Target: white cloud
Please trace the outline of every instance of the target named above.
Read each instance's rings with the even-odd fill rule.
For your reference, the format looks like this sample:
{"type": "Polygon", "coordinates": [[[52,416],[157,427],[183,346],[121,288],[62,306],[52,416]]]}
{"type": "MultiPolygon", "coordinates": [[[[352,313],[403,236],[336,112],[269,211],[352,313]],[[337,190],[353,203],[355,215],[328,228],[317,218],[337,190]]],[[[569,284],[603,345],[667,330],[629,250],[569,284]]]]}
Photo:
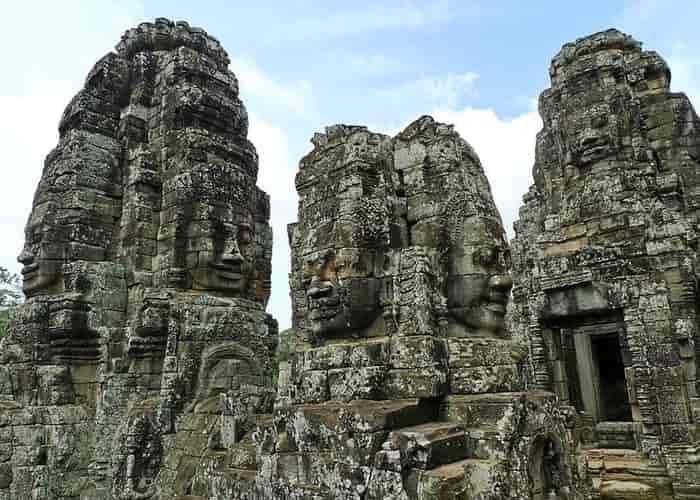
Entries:
{"type": "Polygon", "coordinates": [[[531,174],[534,159],[536,134],[541,127],[541,119],[535,110],[507,119],[501,118],[491,109],[465,108],[461,110],[435,109],[432,114],[436,120],[453,124],[462,137],[475,149],[484,167],[491,186],[495,201],[500,211],[509,237],[513,236],[512,224],[518,217],[518,211],[524,195],[533,181],[531,174]]]}
{"type": "Polygon", "coordinates": [[[447,0],[416,2],[405,0],[401,2],[389,2],[385,4],[374,3],[366,7],[340,10],[322,17],[298,19],[285,25],[287,29],[281,28],[275,35],[283,39],[297,41],[305,41],[326,39],[367,34],[371,32],[400,29],[417,29],[429,26],[441,25],[447,23],[454,15],[447,0]]]}
{"type": "Polygon", "coordinates": [[[399,61],[383,54],[339,54],[345,61],[349,75],[358,76],[380,76],[399,73],[405,69],[405,65],[399,61]]]}
{"type": "Polygon", "coordinates": [[[289,83],[280,83],[264,72],[251,59],[240,57],[231,57],[230,68],[238,79],[242,97],[245,103],[251,98],[271,103],[276,107],[280,107],[293,112],[302,117],[312,119],[317,115],[311,86],[309,82],[303,80],[289,83]]]}
{"type": "Polygon", "coordinates": [[[291,156],[287,137],[284,131],[264,120],[252,112],[250,118],[249,138],[256,146],[259,156],[259,167],[258,185],[270,195],[272,202],[271,225],[273,230],[272,289],[268,310],[279,322],[282,329],[288,327],[290,320],[290,307],[287,278],[290,266],[290,252],[287,239],[287,223],[296,220],[297,196],[294,183],[296,168],[291,156]]]}
{"type": "Polygon", "coordinates": [[[395,107],[403,110],[409,102],[412,109],[453,108],[458,107],[463,99],[477,96],[476,83],[479,75],[471,71],[459,74],[452,73],[442,76],[429,76],[414,80],[393,88],[380,90],[378,96],[389,101],[395,107]]]}

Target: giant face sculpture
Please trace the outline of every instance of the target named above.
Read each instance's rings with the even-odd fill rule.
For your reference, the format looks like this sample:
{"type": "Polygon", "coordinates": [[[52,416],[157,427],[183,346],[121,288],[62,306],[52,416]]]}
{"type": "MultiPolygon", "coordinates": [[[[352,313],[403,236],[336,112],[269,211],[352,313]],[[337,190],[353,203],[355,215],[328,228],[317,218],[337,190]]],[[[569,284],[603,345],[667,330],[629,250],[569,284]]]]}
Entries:
{"type": "Polygon", "coordinates": [[[381,313],[379,303],[380,281],[374,277],[374,268],[381,255],[356,249],[344,249],[338,248],[320,252],[308,258],[304,272],[304,283],[309,309],[309,316],[314,334],[325,336],[361,329],[369,326],[381,313]]]}
{"type": "Polygon", "coordinates": [[[258,198],[265,195],[255,188],[255,179],[234,164],[221,164],[217,165],[199,164],[180,174],[166,184],[166,190],[174,190],[176,201],[172,212],[178,214],[175,224],[178,228],[176,233],[185,235],[185,246],[178,246],[175,240],[170,242],[175,246],[177,266],[186,270],[187,279],[185,285],[195,290],[216,291],[228,296],[266,300],[266,294],[258,291],[258,284],[255,280],[263,279],[269,270],[263,272],[256,268],[256,263],[262,265],[269,256],[264,255],[263,240],[269,240],[269,234],[255,234],[259,231],[270,233],[266,215],[262,213],[258,198]]]}
{"type": "Polygon", "coordinates": [[[332,337],[339,334],[346,334],[367,328],[381,315],[380,298],[382,268],[388,243],[388,209],[384,201],[364,198],[345,216],[341,216],[329,226],[309,227],[308,225],[298,228],[307,235],[303,243],[302,286],[306,297],[311,328],[315,335],[323,337],[332,337]]]}
{"type": "Polygon", "coordinates": [[[224,223],[212,224],[209,235],[212,245],[199,252],[196,266],[191,271],[193,289],[208,290],[217,290],[236,295],[245,295],[251,280],[255,255],[251,223],[241,221],[237,223],[224,223]]]}
{"type": "Polygon", "coordinates": [[[505,316],[512,280],[508,273],[510,266],[509,252],[500,218],[494,216],[482,215],[468,208],[466,200],[459,200],[457,204],[448,204],[452,211],[447,218],[448,239],[446,292],[448,312],[453,334],[468,334],[485,335],[502,334],[505,328],[505,316]]]}
{"type": "Polygon", "coordinates": [[[60,242],[55,230],[56,226],[52,218],[47,217],[46,210],[40,210],[36,208],[31,214],[25,229],[25,245],[17,260],[23,265],[21,272],[23,279],[23,292],[28,297],[57,289],[66,252],[65,243],[60,242]]]}
{"type": "Polygon", "coordinates": [[[567,162],[579,167],[589,165],[612,156],[618,148],[616,144],[618,140],[617,113],[612,112],[610,103],[588,99],[588,102],[583,102],[578,107],[567,109],[562,117],[562,131],[568,153],[567,162]]]}
{"type": "Polygon", "coordinates": [[[102,139],[103,147],[96,147],[99,141],[89,134],[79,131],[69,131],[63,136],[59,147],[46,158],[46,165],[33,202],[33,208],[25,228],[25,244],[17,260],[23,264],[23,290],[27,298],[39,294],[60,292],[63,264],[76,261],[103,261],[107,259],[119,204],[118,189],[113,187],[117,163],[118,148],[115,141],[102,139]],[[81,161],[80,157],[89,157],[91,162],[81,161]]]}

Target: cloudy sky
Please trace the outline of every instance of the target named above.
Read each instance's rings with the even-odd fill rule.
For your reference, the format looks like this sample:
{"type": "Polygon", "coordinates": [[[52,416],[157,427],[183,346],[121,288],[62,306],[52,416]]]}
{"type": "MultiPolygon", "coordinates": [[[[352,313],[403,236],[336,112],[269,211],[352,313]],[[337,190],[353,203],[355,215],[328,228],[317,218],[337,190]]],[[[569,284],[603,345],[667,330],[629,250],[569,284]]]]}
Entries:
{"type": "Polygon", "coordinates": [[[583,8],[580,3],[555,1],[402,0],[346,1],[329,0],[267,1],[83,1],[62,0],[3,2],[4,20],[0,40],[3,70],[0,82],[0,149],[2,156],[0,265],[19,272],[16,257],[23,243],[23,227],[30,210],[33,193],[41,173],[43,158],[56,143],[58,117],[96,60],[116,44],[125,28],[156,17],[186,20],[216,36],[227,49],[251,118],[250,135],[260,154],[260,185],[271,194],[275,238],[272,299],[268,308],[285,328],[291,323],[287,281],[289,255],[285,226],[297,217],[293,178],[299,158],[310,149],[309,137],[327,125],[338,123],[366,124],[375,131],[395,133],[421,114],[433,114],[437,119],[452,123],[482,158],[506,226],[511,235],[521,198],[531,182],[535,135],[541,124],[535,108],[537,95],[548,86],[548,63],[564,42],[613,26],[626,31],[666,58],[673,72],[673,90],[683,90],[697,103],[700,95],[700,34],[695,27],[700,16],[700,1],[629,0],[625,1],[589,0],[583,8]]]}

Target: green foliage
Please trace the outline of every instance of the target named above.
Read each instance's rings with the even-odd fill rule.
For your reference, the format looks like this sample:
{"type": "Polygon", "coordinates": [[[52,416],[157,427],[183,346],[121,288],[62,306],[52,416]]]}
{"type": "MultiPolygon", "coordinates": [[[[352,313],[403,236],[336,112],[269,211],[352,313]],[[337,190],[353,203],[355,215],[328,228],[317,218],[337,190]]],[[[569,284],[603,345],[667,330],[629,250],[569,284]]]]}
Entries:
{"type": "Polygon", "coordinates": [[[0,266],[0,309],[1,309],[19,304],[22,300],[21,285],[20,277],[16,274],[11,273],[4,267],[0,266]]]}
{"type": "Polygon", "coordinates": [[[4,337],[7,331],[10,313],[11,309],[22,302],[21,283],[19,275],[11,273],[5,268],[0,265],[0,338],[4,337]]]}

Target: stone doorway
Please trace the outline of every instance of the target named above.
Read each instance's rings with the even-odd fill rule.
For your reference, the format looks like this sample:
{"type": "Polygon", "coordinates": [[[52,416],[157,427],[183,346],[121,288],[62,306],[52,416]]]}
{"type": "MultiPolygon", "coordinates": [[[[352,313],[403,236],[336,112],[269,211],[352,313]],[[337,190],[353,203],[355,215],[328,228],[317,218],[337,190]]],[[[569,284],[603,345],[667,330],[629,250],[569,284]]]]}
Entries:
{"type": "Polygon", "coordinates": [[[591,336],[591,350],[597,376],[598,394],[598,404],[599,420],[604,421],[627,422],[632,421],[632,414],[628,396],[627,386],[622,358],[618,332],[600,335],[591,336]]]}
{"type": "Polygon", "coordinates": [[[577,378],[580,389],[583,409],[591,416],[596,423],[605,421],[628,422],[632,421],[632,413],[628,396],[619,331],[615,323],[591,327],[580,327],[572,330],[575,348],[577,378]]]}
{"type": "Polygon", "coordinates": [[[628,391],[625,369],[629,362],[630,355],[625,342],[625,330],[621,315],[617,311],[608,314],[565,318],[550,326],[547,332],[549,339],[554,387],[561,400],[575,407],[589,418],[594,426],[601,422],[633,422],[633,402],[629,401],[628,391]]]}

